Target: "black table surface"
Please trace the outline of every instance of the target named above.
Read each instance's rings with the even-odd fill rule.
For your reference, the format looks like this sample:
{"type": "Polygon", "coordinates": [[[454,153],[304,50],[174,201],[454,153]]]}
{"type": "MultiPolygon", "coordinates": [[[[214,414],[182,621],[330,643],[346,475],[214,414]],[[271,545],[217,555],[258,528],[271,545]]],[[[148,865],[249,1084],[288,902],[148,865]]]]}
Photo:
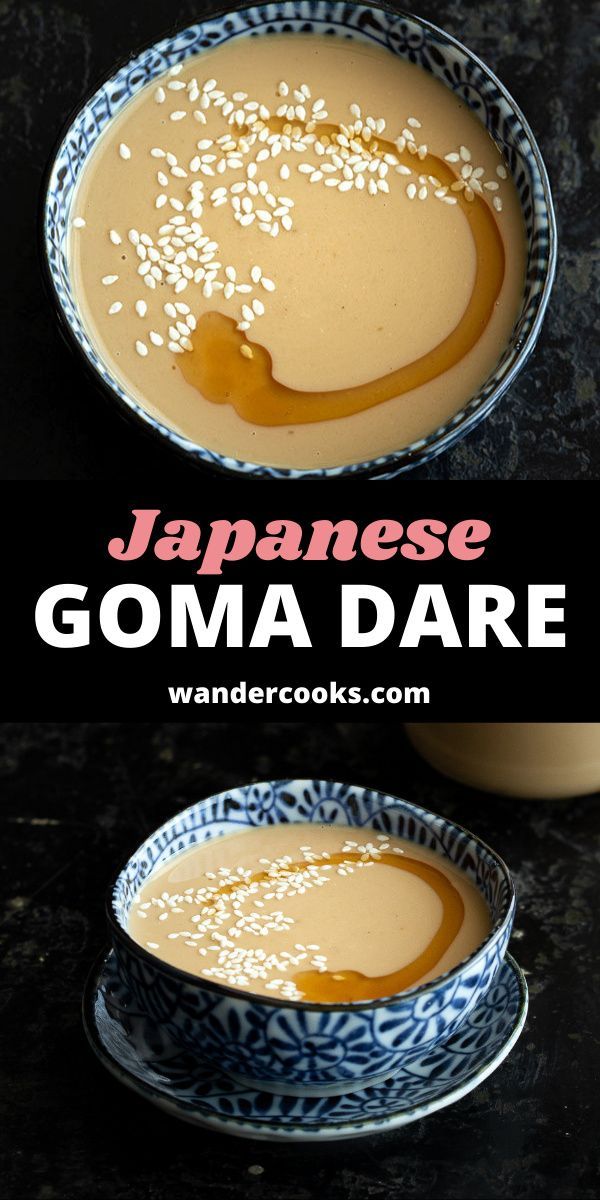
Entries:
{"type": "MultiPolygon", "coordinates": [[[[195,469],[124,421],[110,402],[99,395],[58,337],[50,308],[42,294],[37,260],[35,226],[41,173],[63,121],[92,85],[135,47],[151,42],[175,21],[181,25],[211,12],[211,0],[151,0],[5,0],[0,7],[0,60],[3,66],[2,101],[2,162],[11,197],[2,258],[5,280],[2,324],[7,338],[3,359],[4,379],[0,392],[0,479],[199,479],[195,469]]],[[[413,477],[439,479],[597,479],[600,475],[600,417],[594,379],[595,316],[597,312],[598,277],[594,275],[593,242],[597,222],[599,161],[593,64],[594,26],[592,0],[519,0],[422,0],[417,11],[462,39],[496,71],[528,116],[546,160],[556,200],[560,242],[560,266],[548,316],[535,355],[511,391],[482,426],[444,456],[417,471],[413,477]]]]}
{"type": "Polygon", "coordinates": [[[444,780],[418,758],[397,726],[289,724],[12,725],[0,726],[2,951],[0,1083],[3,1194],[10,1200],[128,1200],[244,1196],[251,1200],[377,1200],[510,1197],[592,1198],[598,1195],[598,1152],[600,1046],[597,1029],[600,952],[598,905],[600,796],[559,803],[517,801],[482,795],[444,780]],[[179,809],[212,792],[257,778],[302,777],[309,773],[393,791],[466,824],[504,855],[515,875],[520,903],[511,948],[529,977],[530,1011],[524,1032],[506,1062],[476,1090],[451,1107],[397,1131],[352,1142],[298,1146],[244,1141],[178,1123],[121,1086],[101,1067],[87,1046],[79,1014],[85,976],[106,939],[102,898],[109,879],[146,834],[179,809]]]}

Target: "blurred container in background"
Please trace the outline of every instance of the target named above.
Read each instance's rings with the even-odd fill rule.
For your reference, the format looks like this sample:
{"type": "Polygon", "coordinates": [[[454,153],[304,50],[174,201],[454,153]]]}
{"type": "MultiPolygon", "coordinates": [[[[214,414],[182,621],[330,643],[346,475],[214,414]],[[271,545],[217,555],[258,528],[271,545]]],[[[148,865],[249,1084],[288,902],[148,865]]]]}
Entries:
{"type": "Polygon", "coordinates": [[[600,723],[408,723],[405,727],[413,746],[437,770],[458,781],[479,789],[528,798],[552,799],[577,796],[600,790],[600,723]]]}

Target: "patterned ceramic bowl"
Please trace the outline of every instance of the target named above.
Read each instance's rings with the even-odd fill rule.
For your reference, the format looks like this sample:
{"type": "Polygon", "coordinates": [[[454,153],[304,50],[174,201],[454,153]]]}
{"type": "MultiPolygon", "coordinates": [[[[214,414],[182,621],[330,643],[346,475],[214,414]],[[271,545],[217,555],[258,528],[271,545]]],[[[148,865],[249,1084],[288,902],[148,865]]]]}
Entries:
{"type": "Polygon", "coordinates": [[[45,190],[43,225],[43,257],[62,326],[97,378],[123,408],[193,461],[229,471],[262,478],[325,478],[362,474],[389,479],[436,456],[476,426],[500,399],[525,363],[537,340],[553,281],[556,255],[556,229],[547,174],[533,134],[518,106],[492,72],[459,42],[425,20],[380,6],[321,0],[291,0],[283,3],[260,4],[216,15],[159,41],[119,67],[85,103],[69,123],[50,165],[45,190]],[[466,102],[494,138],[509,164],[521,202],[528,243],[527,275],[521,311],[510,342],[494,372],[482,388],[447,424],[397,452],[348,466],[300,470],[278,468],[240,461],[192,443],[146,412],[118,382],[91,343],[79,313],[67,256],[67,236],[74,186],[96,142],[111,119],[142,86],[178,62],[233,38],[310,31],[375,43],[429,71],[466,102]]]}
{"type": "Polygon", "coordinates": [[[455,1033],[488,991],[504,957],[514,919],[515,893],[506,865],[482,842],[455,824],[403,800],[364,788],[313,780],[286,780],[246,785],[203,800],[168,821],[139,847],[115,880],[108,897],[108,919],[117,968],[136,1010],[146,1014],[150,1024],[159,1025],[176,1045],[244,1081],[250,1081],[266,1091],[316,1094],[350,1092],[382,1081],[416,1055],[420,1055],[455,1033]],[[436,851],[463,870],[484,896],[492,914],[492,930],[483,944],[458,966],[433,981],[383,1000],[334,1004],[318,1004],[252,995],[193,975],[162,962],[136,943],[126,931],[128,914],[144,881],[170,858],[197,843],[253,826],[286,822],[328,822],[395,835],[436,851]]]}

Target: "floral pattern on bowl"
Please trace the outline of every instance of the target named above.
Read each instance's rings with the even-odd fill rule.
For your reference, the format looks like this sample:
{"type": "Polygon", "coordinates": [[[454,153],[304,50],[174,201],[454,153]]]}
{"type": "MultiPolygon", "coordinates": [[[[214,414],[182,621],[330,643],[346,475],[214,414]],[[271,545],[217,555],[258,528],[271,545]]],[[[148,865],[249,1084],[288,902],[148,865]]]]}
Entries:
{"type": "Polygon", "coordinates": [[[508,954],[488,992],[457,1033],[443,1043],[409,1062],[381,1084],[345,1095],[310,1097],[271,1094],[247,1088],[172,1043],[162,1027],[158,1027],[142,1012],[138,1011],[116,968],[114,955],[108,954],[91,971],[84,1000],[84,1024],[89,1041],[103,1064],[122,1082],[169,1113],[195,1124],[238,1136],[267,1140],[338,1140],[384,1132],[422,1118],[460,1099],[487,1078],[507,1056],[522,1030],[526,1017],[528,1000],[525,978],[508,954]]]}
{"type": "Polygon", "coordinates": [[[498,79],[477,57],[446,33],[418,17],[382,8],[333,0],[287,0],[219,14],[165,38],[124,64],[86,101],[66,130],[49,168],[44,200],[43,227],[44,260],[61,324],[97,377],[124,409],[193,460],[221,470],[262,478],[329,478],[359,474],[389,479],[433,458],[475,427],[507,391],[535,346],[551,290],[556,263],[556,228],[548,178],[537,143],[522,113],[498,79]],[[259,36],[280,33],[312,32],[374,42],[426,69],[461,97],[493,136],[508,162],[521,202],[528,243],[527,274],[522,309],[509,344],[495,370],[480,391],[457,414],[431,434],[394,453],[347,466],[309,469],[289,469],[244,462],[198,445],[176,432],[144,410],[115,378],[90,341],[79,314],[68,264],[67,243],[73,193],[81,170],[108,122],[141,87],[186,58],[236,37],[259,36]]]}
{"type": "Polygon", "coordinates": [[[514,918],[515,896],[508,869],[491,850],[457,825],[403,800],[361,787],[316,780],[282,780],[241,786],[201,801],[171,819],[143,843],[118,876],[109,896],[108,913],[112,944],[121,978],[135,1005],[179,1047],[243,1080],[252,1080],[266,1090],[325,1092],[352,1090],[388,1076],[414,1056],[429,1050],[457,1032],[488,991],[503,961],[514,918]],[[171,967],[137,944],[127,933],[128,914],[140,888],[148,877],[172,857],[200,842],[253,826],[283,822],[327,822],[394,835],[433,849],[464,871],[485,897],[493,918],[490,936],[469,958],[436,980],[388,999],[346,1004],[314,1004],[253,995],[171,967]]]}

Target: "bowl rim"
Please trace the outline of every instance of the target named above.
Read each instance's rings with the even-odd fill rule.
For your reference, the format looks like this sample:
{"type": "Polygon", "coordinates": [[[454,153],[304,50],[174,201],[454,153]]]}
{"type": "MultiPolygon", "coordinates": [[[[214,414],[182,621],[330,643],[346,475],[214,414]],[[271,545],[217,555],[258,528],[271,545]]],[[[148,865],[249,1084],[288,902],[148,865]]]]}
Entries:
{"type": "MultiPolygon", "coordinates": [[[[181,982],[247,1003],[263,1004],[275,1008],[292,1008],[307,1011],[329,1012],[354,1012],[388,1007],[426,994],[457,977],[486,950],[497,942],[513,920],[516,907],[516,892],[514,882],[507,864],[487,843],[457,822],[389,792],[332,780],[298,779],[259,780],[244,784],[238,784],[204,797],[169,817],[161,826],[150,832],[129,856],[107,886],[105,897],[105,908],[113,949],[115,939],[122,941],[128,950],[143,961],[181,982]],[[158,836],[169,828],[173,821],[183,818],[198,807],[226,797],[236,790],[249,791],[252,787],[283,785],[287,783],[356,788],[365,791],[372,790],[385,799],[409,808],[418,819],[433,817],[436,822],[442,822],[474,842],[479,853],[483,850],[490,856],[507,885],[507,896],[503,913],[495,922],[486,938],[467,956],[452,968],[427,982],[387,996],[365,1001],[349,1001],[332,1003],[289,1000],[233,987],[174,966],[158,957],[136,941],[120,923],[115,912],[114,899],[117,886],[132,859],[136,858],[142,847],[149,838],[158,836]]],[[[298,821],[287,824],[311,825],[310,821],[298,821]]],[[[357,828],[340,822],[340,828],[357,828]]]]}
{"type": "MultiPolygon", "coordinates": [[[[271,0],[249,0],[235,9],[221,3],[196,22],[171,25],[152,41],[137,45],[130,53],[115,60],[109,69],[99,74],[67,116],[52,147],[41,178],[38,222],[38,249],[45,292],[68,344],[83,362],[98,390],[116,406],[116,410],[151,437],[169,445],[180,457],[196,468],[232,478],[317,480],[392,477],[429,462],[471,432],[501,400],[525,365],[537,342],[546,312],[555,277],[557,258],[557,225],[548,173],[533,131],[520,107],[492,69],[467,46],[440,26],[406,9],[393,7],[384,0],[345,0],[347,8],[367,7],[402,20],[408,20],[439,36],[473,62],[495,86],[517,119],[527,139],[539,173],[548,225],[548,249],[535,317],[525,338],[517,348],[514,362],[504,376],[492,389],[487,399],[470,412],[467,408],[485,388],[487,381],[463,402],[461,409],[444,423],[409,445],[363,461],[334,467],[293,468],[238,459],[221,451],[213,451],[182,434],[145,408],[125,384],[119,384],[129,397],[125,400],[101,374],[78,340],[65,314],[49,260],[46,220],[50,195],[50,182],[58,154],[76,120],[99,90],[112,80],[117,73],[140,56],[155,49],[163,40],[178,36],[193,26],[256,9],[272,8],[271,0]]],[[[103,356],[97,352],[104,366],[109,366],[103,356]]],[[[321,0],[333,6],[337,0],[321,0]]],[[[149,80],[142,86],[150,86],[154,80],[149,80]]]]}

